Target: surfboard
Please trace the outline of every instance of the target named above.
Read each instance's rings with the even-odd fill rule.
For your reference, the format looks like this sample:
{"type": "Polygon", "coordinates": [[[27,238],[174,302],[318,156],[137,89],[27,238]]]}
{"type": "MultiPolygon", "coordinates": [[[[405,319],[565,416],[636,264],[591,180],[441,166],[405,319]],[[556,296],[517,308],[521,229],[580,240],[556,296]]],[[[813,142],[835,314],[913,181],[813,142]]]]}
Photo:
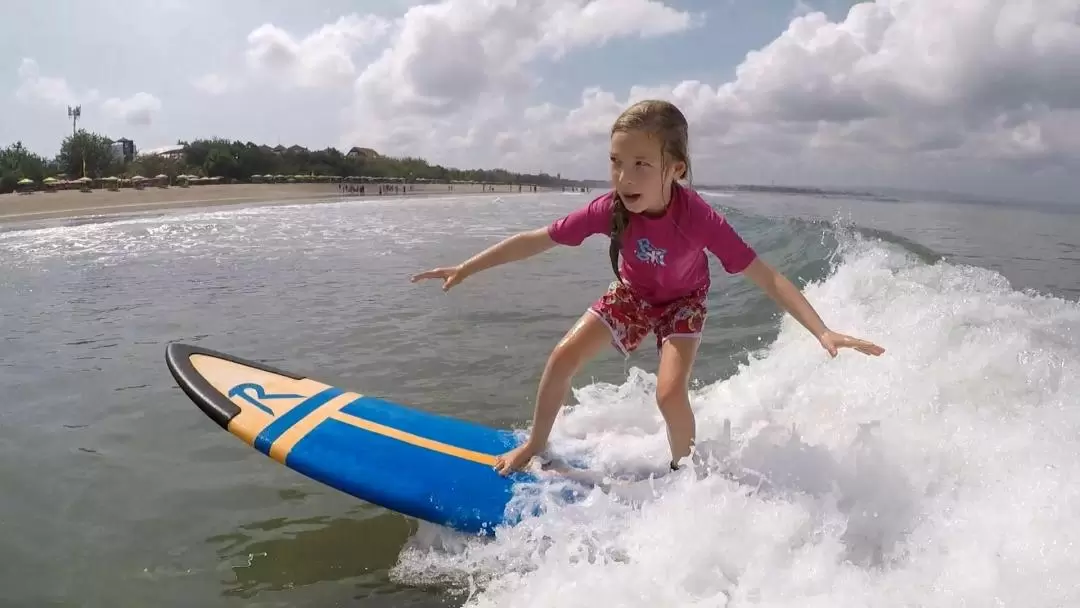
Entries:
{"type": "MultiPolygon", "coordinates": [[[[188,344],[171,342],[166,348],[166,365],[183,392],[215,423],[260,452],[287,467],[321,483],[378,506],[470,534],[491,535],[499,525],[513,525],[528,513],[539,513],[539,506],[514,498],[528,495],[542,479],[527,470],[503,476],[494,470],[495,457],[520,443],[515,433],[448,416],[426,412],[374,396],[368,396],[255,361],[188,344]]],[[[561,492],[562,499],[573,500],[573,492],[561,492]]]]}

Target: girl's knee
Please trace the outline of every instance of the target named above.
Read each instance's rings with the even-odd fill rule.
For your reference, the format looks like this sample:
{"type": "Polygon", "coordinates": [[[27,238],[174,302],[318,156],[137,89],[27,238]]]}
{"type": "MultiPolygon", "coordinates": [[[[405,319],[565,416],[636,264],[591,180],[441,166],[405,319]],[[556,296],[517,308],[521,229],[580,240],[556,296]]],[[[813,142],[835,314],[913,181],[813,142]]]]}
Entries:
{"type": "Polygon", "coordinates": [[[656,399],[658,407],[663,411],[668,411],[678,408],[685,408],[689,402],[689,398],[687,388],[684,383],[674,382],[661,382],[657,388],[656,399]]]}
{"type": "Polygon", "coordinates": [[[547,367],[549,372],[568,377],[575,375],[580,368],[584,366],[591,353],[590,349],[584,347],[575,340],[562,340],[553,350],[550,354],[547,367]]]}
{"type": "Polygon", "coordinates": [[[580,366],[579,358],[572,343],[564,340],[555,347],[549,356],[548,367],[550,371],[564,375],[573,375],[580,366]]]}
{"type": "Polygon", "coordinates": [[[547,364],[548,371],[554,373],[571,377],[605,346],[610,343],[612,338],[610,332],[601,320],[590,314],[586,313],[582,318],[559,342],[550,354],[547,364]]]}

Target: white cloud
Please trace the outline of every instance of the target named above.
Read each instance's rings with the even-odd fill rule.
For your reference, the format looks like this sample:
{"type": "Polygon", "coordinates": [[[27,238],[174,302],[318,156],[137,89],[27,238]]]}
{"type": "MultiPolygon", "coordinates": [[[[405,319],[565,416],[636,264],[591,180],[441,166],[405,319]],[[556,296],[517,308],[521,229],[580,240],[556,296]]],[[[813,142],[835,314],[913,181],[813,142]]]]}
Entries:
{"type": "Polygon", "coordinates": [[[140,92],[126,98],[112,97],[101,101],[99,91],[92,89],[80,94],[75,92],[65,78],[43,75],[36,60],[24,57],[17,72],[19,83],[14,96],[25,104],[43,103],[51,107],[62,108],[69,106],[82,105],[84,117],[90,109],[90,104],[98,103],[106,118],[134,126],[145,126],[151,124],[153,117],[162,109],[162,102],[152,94],[140,92]]]}
{"type": "Polygon", "coordinates": [[[692,28],[696,17],[654,0],[539,0],[523,3],[494,0],[449,0],[439,3],[411,7],[402,18],[393,42],[356,80],[354,105],[349,111],[349,127],[341,145],[363,141],[386,152],[428,154],[437,149],[453,157],[453,150],[490,145],[500,126],[505,127],[506,107],[520,104],[526,93],[539,82],[528,66],[539,59],[557,60],[577,48],[600,46],[617,37],[656,37],[692,28]]]}
{"type": "Polygon", "coordinates": [[[575,48],[602,45],[615,38],[635,36],[642,38],[662,36],[684,31],[702,21],[703,17],[675,10],[656,0],[594,0],[587,2],[550,2],[544,7],[552,12],[539,23],[542,29],[538,49],[549,50],[556,58],[575,48]]]}
{"type": "Polygon", "coordinates": [[[97,100],[99,93],[95,90],[90,90],[82,94],[76,94],[64,78],[55,77],[42,75],[37,61],[31,58],[23,58],[17,71],[18,83],[15,94],[16,98],[25,103],[34,103],[41,102],[54,107],[62,108],[69,105],[73,106],[83,103],[92,103],[97,100]]]}
{"type": "Polygon", "coordinates": [[[213,96],[222,95],[231,89],[234,85],[224,76],[218,73],[208,73],[192,80],[192,86],[204,93],[213,96]]]}
{"type": "Polygon", "coordinates": [[[371,15],[361,17],[354,14],[342,17],[335,22],[324,26],[299,41],[286,31],[271,24],[265,24],[254,30],[248,35],[246,57],[248,65],[255,71],[295,86],[312,88],[348,84],[355,75],[354,53],[364,46],[379,42],[389,31],[390,23],[384,19],[371,15]]]}
{"type": "Polygon", "coordinates": [[[114,120],[121,121],[132,126],[146,126],[151,124],[155,115],[160,112],[163,103],[155,96],[144,92],[140,92],[126,98],[110,98],[102,102],[102,108],[108,117],[114,120]]]}

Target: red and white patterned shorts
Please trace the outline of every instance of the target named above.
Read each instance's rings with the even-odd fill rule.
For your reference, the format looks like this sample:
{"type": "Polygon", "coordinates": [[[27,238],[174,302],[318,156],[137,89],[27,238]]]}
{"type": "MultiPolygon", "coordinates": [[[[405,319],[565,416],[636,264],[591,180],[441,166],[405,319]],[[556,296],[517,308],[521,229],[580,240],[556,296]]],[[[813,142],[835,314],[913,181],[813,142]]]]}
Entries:
{"type": "Polygon", "coordinates": [[[706,301],[708,288],[704,287],[665,305],[652,305],[636,295],[627,285],[619,281],[613,281],[604,295],[594,302],[589,311],[600,318],[612,332],[614,346],[625,355],[637,349],[650,331],[655,332],[657,351],[661,349],[665,340],[671,337],[700,337],[707,315],[706,301]]]}

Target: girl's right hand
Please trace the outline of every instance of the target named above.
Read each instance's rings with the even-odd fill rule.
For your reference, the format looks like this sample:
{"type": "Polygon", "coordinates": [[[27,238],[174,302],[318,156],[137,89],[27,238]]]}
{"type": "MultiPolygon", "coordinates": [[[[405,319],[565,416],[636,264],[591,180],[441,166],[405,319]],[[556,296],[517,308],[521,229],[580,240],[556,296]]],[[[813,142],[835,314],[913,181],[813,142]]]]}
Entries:
{"type": "Polygon", "coordinates": [[[447,291],[451,288],[465,279],[467,275],[462,264],[454,267],[437,268],[411,276],[410,281],[415,283],[420,280],[436,278],[445,280],[442,287],[443,291],[447,291]]]}

